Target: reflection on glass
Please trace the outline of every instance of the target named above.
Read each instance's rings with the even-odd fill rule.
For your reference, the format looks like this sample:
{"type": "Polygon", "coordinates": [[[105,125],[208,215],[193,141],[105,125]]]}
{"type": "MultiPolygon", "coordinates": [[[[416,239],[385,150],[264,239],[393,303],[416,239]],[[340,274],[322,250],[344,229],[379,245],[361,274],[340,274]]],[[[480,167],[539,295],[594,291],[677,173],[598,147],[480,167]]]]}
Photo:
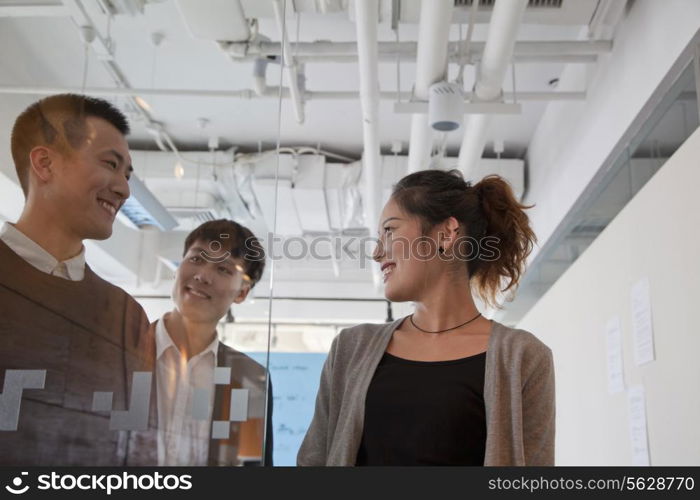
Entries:
{"type": "MultiPolygon", "coordinates": [[[[129,463],[149,463],[147,450],[131,445],[129,431],[109,431],[110,413],[128,411],[126,426],[144,425],[144,419],[131,420],[130,415],[145,415],[140,397],[129,401],[131,373],[142,370],[144,358],[137,347],[149,324],[143,310],[130,295],[99,277],[85,262],[84,239],[105,240],[112,234],[116,211],[128,197],[128,181],[132,168],[125,136],[130,131],[125,116],[107,101],[72,95],[56,95],[35,102],[17,117],[13,129],[12,149],[17,174],[28,202],[16,223],[5,223],[0,230],[0,375],[3,387],[0,416],[5,430],[0,431],[0,463],[11,465],[119,465],[129,463]],[[111,393],[111,407],[108,413],[93,411],[95,393],[111,393]],[[38,165],[53,166],[51,178],[43,178],[38,165]],[[30,375],[42,372],[43,383],[30,375]],[[141,407],[128,408],[134,402],[141,407]]],[[[106,408],[109,399],[105,396],[99,403],[106,408]]]]}
{"type": "MultiPolygon", "coordinates": [[[[266,179],[254,180],[254,171],[268,161],[276,162],[282,91],[282,56],[259,56],[263,66],[251,83],[248,54],[231,55],[219,40],[267,39],[257,23],[234,6],[219,5],[227,20],[238,14],[238,22],[225,23],[226,35],[199,33],[211,41],[190,40],[188,17],[176,2],[157,2],[142,9],[105,9],[93,2],[83,2],[76,24],[67,10],[59,23],[42,16],[42,9],[0,19],[0,32],[13,48],[2,55],[3,78],[33,73],[37,83],[66,88],[100,89],[104,99],[73,97],[46,100],[26,112],[13,134],[12,151],[17,172],[0,172],[0,356],[0,465],[272,465],[272,388],[264,359],[259,363],[221,342],[216,331],[238,319],[267,324],[268,313],[240,291],[260,280],[263,296],[271,293],[270,273],[257,275],[243,261],[221,271],[210,262],[212,269],[187,275],[188,291],[170,294],[178,274],[190,269],[182,258],[182,244],[188,233],[205,221],[228,218],[250,229],[264,244],[275,229],[269,222],[278,201],[257,196],[256,188],[275,182],[276,172],[266,179]],[[39,54],[31,50],[37,34],[58,42],[39,54]],[[35,174],[50,160],[59,173],[49,181],[35,174]],[[163,30],[141,38],[133,35],[154,20],[163,30]],[[58,73],[43,70],[63,58],[81,66],[62,65],[58,73]],[[79,25],[81,35],[93,35],[104,43],[82,43],[76,35],[79,25]],[[221,282],[242,281],[226,289],[221,282]],[[226,88],[225,95],[210,91],[226,88]],[[29,197],[23,214],[24,195],[29,197]]],[[[3,94],[4,137],[9,141],[16,105],[36,98],[3,94]]],[[[219,257],[207,247],[201,250],[210,261],[219,257]]]]}

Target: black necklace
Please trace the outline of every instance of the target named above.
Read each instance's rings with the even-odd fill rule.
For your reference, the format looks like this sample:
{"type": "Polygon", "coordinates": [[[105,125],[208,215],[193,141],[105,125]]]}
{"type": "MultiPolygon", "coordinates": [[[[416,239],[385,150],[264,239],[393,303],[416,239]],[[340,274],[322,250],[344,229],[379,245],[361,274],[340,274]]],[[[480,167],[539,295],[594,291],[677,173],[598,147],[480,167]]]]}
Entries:
{"type": "Polygon", "coordinates": [[[474,317],[462,324],[447,329],[435,331],[431,331],[425,330],[416,325],[413,319],[413,314],[410,315],[409,318],[412,325],[417,329],[425,333],[441,333],[456,329],[466,325],[470,323],[480,317],[481,312],[474,317]]]}

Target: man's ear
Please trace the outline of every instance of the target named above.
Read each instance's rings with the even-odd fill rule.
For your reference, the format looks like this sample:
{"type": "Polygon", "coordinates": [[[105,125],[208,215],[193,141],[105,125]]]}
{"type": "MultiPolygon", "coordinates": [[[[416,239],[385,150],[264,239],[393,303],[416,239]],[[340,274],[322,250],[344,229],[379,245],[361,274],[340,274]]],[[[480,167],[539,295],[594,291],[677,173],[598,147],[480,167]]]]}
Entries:
{"type": "Polygon", "coordinates": [[[234,299],[233,303],[238,304],[239,304],[246,300],[247,296],[251,290],[251,286],[248,284],[243,284],[238,294],[234,299]]]}
{"type": "Polygon", "coordinates": [[[29,152],[30,168],[39,179],[44,182],[48,182],[54,173],[55,169],[55,165],[56,153],[46,146],[36,146],[29,152]]]}

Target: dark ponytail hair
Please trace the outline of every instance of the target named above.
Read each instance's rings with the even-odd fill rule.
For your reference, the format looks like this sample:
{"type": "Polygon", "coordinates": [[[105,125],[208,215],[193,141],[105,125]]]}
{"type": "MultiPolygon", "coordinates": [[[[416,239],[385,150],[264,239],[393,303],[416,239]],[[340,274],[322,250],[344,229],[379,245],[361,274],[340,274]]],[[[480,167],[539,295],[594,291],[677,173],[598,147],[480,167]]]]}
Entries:
{"type": "Polygon", "coordinates": [[[464,180],[460,171],[424,170],[407,175],[398,182],[393,189],[392,197],[403,210],[421,219],[424,235],[436,225],[453,216],[463,226],[467,236],[478,240],[486,237],[497,238],[497,252],[492,259],[485,258],[480,250],[476,257],[468,261],[467,266],[472,286],[486,304],[497,306],[497,296],[499,292],[510,292],[511,297],[515,291],[536,238],[524,209],[531,208],[522,204],[516,199],[510,186],[504,179],[497,175],[489,175],[473,186],[464,180]]]}

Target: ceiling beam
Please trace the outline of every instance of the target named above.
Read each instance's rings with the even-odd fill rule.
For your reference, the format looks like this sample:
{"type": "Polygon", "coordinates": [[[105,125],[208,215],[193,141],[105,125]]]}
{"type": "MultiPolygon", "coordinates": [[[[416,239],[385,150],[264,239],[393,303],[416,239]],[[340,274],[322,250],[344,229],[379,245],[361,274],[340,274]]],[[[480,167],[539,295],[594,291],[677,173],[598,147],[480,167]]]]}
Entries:
{"type": "Polygon", "coordinates": [[[64,17],[68,15],[68,12],[60,0],[32,1],[21,1],[19,0],[11,3],[4,2],[0,3],[0,18],[5,17],[64,17]]]}

